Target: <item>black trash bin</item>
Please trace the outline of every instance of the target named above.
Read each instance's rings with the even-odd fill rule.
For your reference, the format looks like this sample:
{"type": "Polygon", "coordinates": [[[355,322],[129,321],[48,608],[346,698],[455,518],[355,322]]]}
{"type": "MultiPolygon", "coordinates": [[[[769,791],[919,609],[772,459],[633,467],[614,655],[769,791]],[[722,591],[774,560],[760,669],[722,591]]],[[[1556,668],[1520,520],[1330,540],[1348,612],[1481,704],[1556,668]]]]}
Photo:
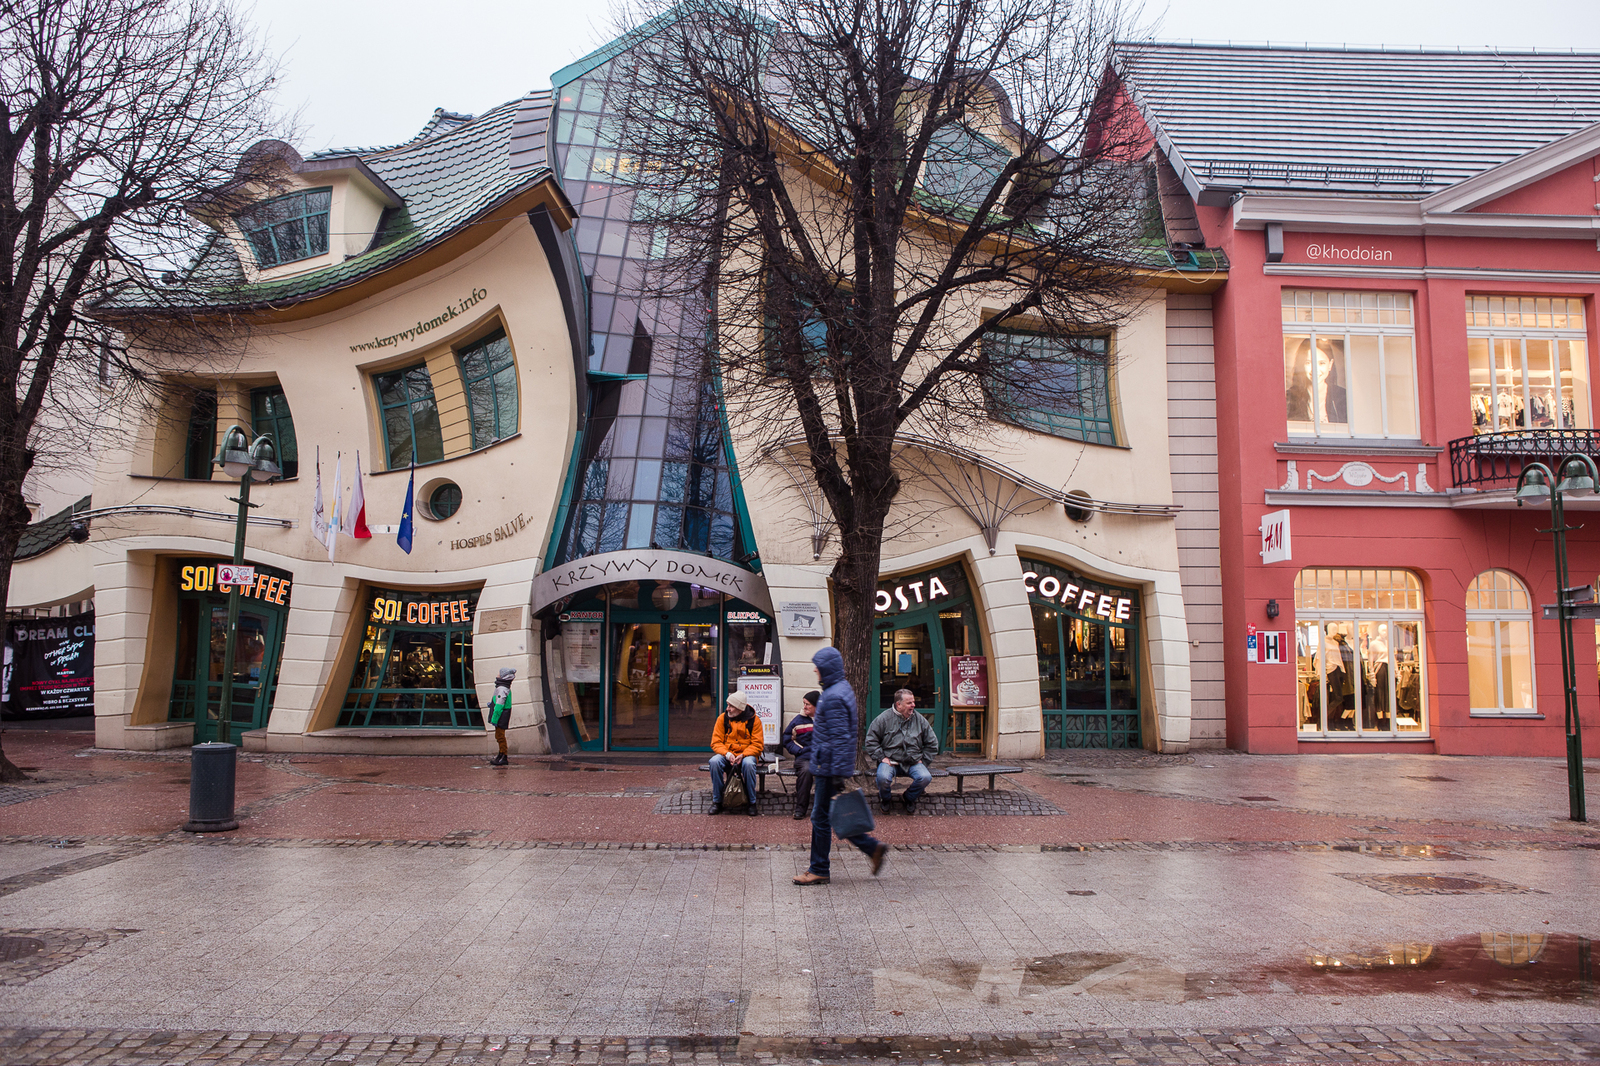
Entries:
{"type": "Polygon", "coordinates": [[[239,824],[235,817],[235,781],[237,748],[232,744],[209,742],[192,746],[190,818],[182,827],[184,831],[197,833],[236,830],[239,824]]]}

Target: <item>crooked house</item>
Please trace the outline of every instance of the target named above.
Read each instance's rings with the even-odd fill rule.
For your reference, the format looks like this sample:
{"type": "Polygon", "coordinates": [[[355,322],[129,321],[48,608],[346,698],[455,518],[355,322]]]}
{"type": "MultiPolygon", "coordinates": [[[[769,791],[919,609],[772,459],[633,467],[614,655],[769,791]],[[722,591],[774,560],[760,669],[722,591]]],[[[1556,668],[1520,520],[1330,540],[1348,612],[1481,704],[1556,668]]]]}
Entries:
{"type": "MultiPolygon", "coordinates": [[[[662,356],[661,323],[684,320],[633,291],[650,254],[604,127],[628,53],[610,47],[557,73],[552,87],[474,117],[437,111],[412,140],[387,148],[302,154],[276,141],[251,150],[277,167],[280,180],[245,211],[196,215],[213,232],[200,258],[156,295],[132,286],[99,312],[134,344],[188,316],[249,321],[227,370],[174,377],[162,410],[128,410],[109,428],[125,445],[99,452],[89,504],[72,512],[87,540],[56,536],[19,567],[13,610],[93,599],[97,612],[94,712],[98,746],[150,750],[214,738],[222,686],[233,685],[231,736],[252,750],[482,754],[493,749],[481,715],[497,670],[516,667],[512,751],[704,751],[726,694],[759,678],[787,715],[814,684],[809,658],[832,637],[830,521],[798,458],[759,449],[731,423],[715,378],[662,356]],[[274,440],[284,476],[253,488],[246,554],[258,577],[244,592],[231,678],[225,676],[227,589],[216,568],[232,558],[234,487],[211,461],[231,424],[274,440]],[[347,510],[359,476],[370,537],[312,535],[315,500],[347,510]],[[412,547],[404,551],[396,534],[411,499],[412,547]]],[[[909,687],[951,756],[1021,758],[1068,746],[1181,750],[1225,739],[1211,299],[1227,277],[1224,253],[1184,241],[1198,225],[1192,205],[1160,196],[1143,295],[1118,326],[1067,338],[1009,329],[992,342],[1061,366],[1090,387],[1058,401],[1045,394],[959,440],[905,437],[906,512],[926,516],[884,546],[868,717],[909,687]]]]}

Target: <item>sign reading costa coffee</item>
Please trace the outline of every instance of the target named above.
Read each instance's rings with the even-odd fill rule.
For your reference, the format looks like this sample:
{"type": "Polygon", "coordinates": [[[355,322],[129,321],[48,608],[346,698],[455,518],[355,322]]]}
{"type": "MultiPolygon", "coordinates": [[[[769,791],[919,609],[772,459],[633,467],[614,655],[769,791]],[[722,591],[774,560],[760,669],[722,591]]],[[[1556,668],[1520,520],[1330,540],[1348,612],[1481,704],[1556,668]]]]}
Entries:
{"type": "Polygon", "coordinates": [[[953,563],[932,571],[880,580],[875,596],[875,612],[880,615],[900,613],[921,608],[941,606],[966,599],[970,590],[960,563],[953,563]]]}

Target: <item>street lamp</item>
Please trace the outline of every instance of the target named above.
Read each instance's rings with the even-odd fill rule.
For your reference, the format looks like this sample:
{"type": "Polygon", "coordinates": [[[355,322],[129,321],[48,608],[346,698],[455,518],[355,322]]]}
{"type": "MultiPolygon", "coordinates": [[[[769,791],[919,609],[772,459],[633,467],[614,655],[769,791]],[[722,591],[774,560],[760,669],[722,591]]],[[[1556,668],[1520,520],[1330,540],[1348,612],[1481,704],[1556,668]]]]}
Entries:
{"type": "Polygon", "coordinates": [[[1566,532],[1582,527],[1566,525],[1564,517],[1564,495],[1583,496],[1594,494],[1600,481],[1600,470],[1588,455],[1570,454],[1556,464],[1561,473],[1559,481],[1551,468],[1537,461],[1526,464],[1519,478],[1515,499],[1519,507],[1526,502],[1538,503],[1549,497],[1552,510],[1552,528],[1547,531],[1553,534],[1557,571],[1557,608],[1560,628],[1569,788],[1569,820],[1585,823],[1586,817],[1580,718],[1578,714],[1576,664],[1573,648],[1571,603],[1566,550],[1566,532]]]}
{"type": "MultiPolygon", "coordinates": [[[[241,596],[239,584],[231,582],[217,734],[214,742],[195,744],[192,749],[190,818],[183,828],[194,833],[237,829],[234,811],[236,749],[230,741],[237,628],[241,596]]],[[[240,496],[233,498],[239,505],[233,556],[235,566],[243,563],[248,510],[255,506],[248,502],[252,481],[268,481],[281,475],[274,446],[267,435],[258,436],[252,444],[243,428],[235,423],[225,433],[214,463],[230,477],[240,478],[240,496]]]]}

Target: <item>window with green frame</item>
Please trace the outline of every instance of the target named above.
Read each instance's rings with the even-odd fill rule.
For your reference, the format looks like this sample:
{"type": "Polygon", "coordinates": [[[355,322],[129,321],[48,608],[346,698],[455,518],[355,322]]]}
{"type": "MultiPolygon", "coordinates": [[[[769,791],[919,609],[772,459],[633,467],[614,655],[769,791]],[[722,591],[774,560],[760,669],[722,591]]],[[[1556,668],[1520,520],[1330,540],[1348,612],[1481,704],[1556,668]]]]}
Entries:
{"type": "Polygon", "coordinates": [[[474,679],[472,626],[478,590],[454,590],[425,592],[373,589],[368,596],[368,617],[362,644],[337,723],[339,727],[441,728],[483,729],[474,679]]]}
{"type": "Polygon", "coordinates": [[[213,463],[216,453],[217,393],[213,390],[198,390],[193,393],[186,440],[183,477],[187,479],[210,480],[213,472],[213,463]]]}
{"type": "Polygon", "coordinates": [[[418,364],[374,377],[384,430],[388,469],[405,468],[414,460],[419,464],[441,460],[443,456],[442,432],[430,374],[426,364],[418,364]]]}
{"type": "Polygon", "coordinates": [[[268,435],[274,445],[285,479],[296,478],[298,471],[298,451],[292,415],[285,395],[280,385],[251,390],[252,436],[268,435]]]}
{"type": "Polygon", "coordinates": [[[1109,586],[1048,563],[1023,558],[1024,580],[1034,622],[1045,748],[1135,748],[1142,747],[1139,651],[1139,592],[1109,586]]]}
{"type": "Polygon", "coordinates": [[[472,448],[479,449],[518,432],[518,399],[515,363],[508,337],[502,330],[457,352],[460,370],[467,395],[472,429],[472,448]]]}
{"type": "Polygon", "coordinates": [[[1004,329],[983,338],[983,354],[991,370],[984,383],[992,418],[1055,436],[1108,445],[1117,444],[1110,401],[1108,337],[1068,336],[1004,329]]]}
{"type": "Polygon", "coordinates": [[[329,212],[331,204],[331,187],[298,191],[254,205],[239,214],[236,219],[251,247],[259,266],[265,268],[325,254],[329,247],[329,212]]]}

